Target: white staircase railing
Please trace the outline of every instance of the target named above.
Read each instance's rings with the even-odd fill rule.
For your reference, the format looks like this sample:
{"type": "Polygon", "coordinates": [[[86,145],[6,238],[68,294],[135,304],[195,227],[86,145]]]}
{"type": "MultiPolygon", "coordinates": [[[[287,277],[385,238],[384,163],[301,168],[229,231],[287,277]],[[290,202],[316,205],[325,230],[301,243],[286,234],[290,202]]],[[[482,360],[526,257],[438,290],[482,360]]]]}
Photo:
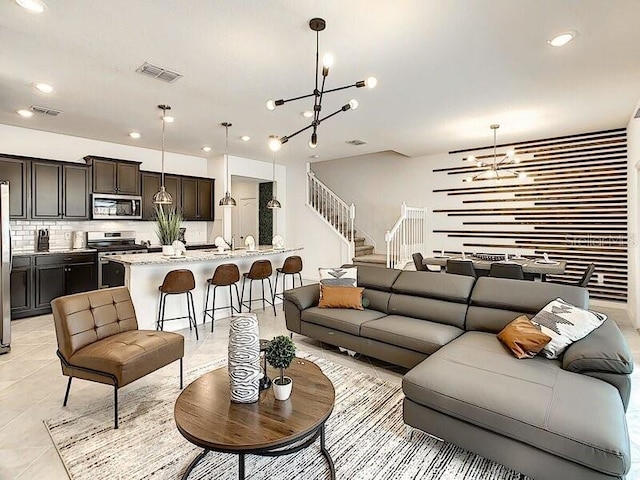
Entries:
{"type": "Polygon", "coordinates": [[[307,205],[317,213],[338,235],[348,246],[349,261],[355,254],[354,240],[355,220],[355,207],[353,204],[349,205],[337,196],[333,191],[317,178],[310,168],[309,164],[307,164],[307,205]]]}
{"type": "Polygon", "coordinates": [[[385,236],[386,246],[386,264],[387,268],[394,268],[398,267],[403,268],[406,263],[412,260],[412,254],[416,252],[426,252],[426,245],[427,209],[424,207],[409,207],[403,202],[401,206],[401,216],[391,230],[386,232],[385,236]]]}

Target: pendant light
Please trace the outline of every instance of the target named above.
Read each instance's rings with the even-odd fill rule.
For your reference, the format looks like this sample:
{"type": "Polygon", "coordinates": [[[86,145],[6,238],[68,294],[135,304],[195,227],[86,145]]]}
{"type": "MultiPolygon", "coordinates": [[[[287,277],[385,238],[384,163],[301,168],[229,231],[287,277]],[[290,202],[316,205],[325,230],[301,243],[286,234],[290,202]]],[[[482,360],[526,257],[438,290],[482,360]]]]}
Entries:
{"type": "Polygon", "coordinates": [[[281,203],[278,201],[274,192],[275,188],[275,152],[272,152],[273,169],[272,180],[272,199],[268,201],[266,207],[270,209],[276,209],[281,208],[281,203]]]}
{"type": "Polygon", "coordinates": [[[173,200],[170,194],[166,191],[164,181],[164,168],[165,146],[165,123],[166,111],[171,109],[171,107],[167,105],[158,105],[158,108],[162,110],[162,145],[161,168],[161,186],[159,191],[153,195],[153,204],[164,205],[169,205],[173,203],[173,200]]]}
{"type": "Polygon", "coordinates": [[[219,206],[226,207],[235,207],[236,203],[235,199],[231,196],[229,191],[230,183],[228,164],[229,163],[228,156],[228,132],[229,128],[233,124],[229,122],[223,122],[221,125],[225,127],[226,131],[225,152],[225,182],[227,186],[227,190],[224,197],[219,201],[219,206]]]}

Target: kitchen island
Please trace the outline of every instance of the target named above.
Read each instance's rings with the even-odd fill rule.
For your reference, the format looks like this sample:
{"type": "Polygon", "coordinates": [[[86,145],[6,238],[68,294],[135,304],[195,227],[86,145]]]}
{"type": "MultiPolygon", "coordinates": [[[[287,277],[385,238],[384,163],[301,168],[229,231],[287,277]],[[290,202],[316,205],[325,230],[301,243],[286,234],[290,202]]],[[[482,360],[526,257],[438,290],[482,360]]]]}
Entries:
{"type": "MultiPolygon", "coordinates": [[[[179,269],[190,269],[194,274],[196,286],[192,292],[199,329],[202,328],[207,279],[211,278],[216,267],[224,263],[234,263],[239,267],[241,278],[238,287],[241,293],[242,274],[249,271],[251,265],[254,261],[264,259],[271,261],[274,273],[271,280],[275,289],[275,269],[281,267],[286,257],[301,251],[302,247],[294,248],[274,249],[270,247],[261,247],[257,250],[249,251],[244,249],[226,250],[221,253],[216,249],[187,251],[184,255],[176,258],[165,256],[160,253],[142,253],[110,256],[108,260],[120,263],[125,266],[125,285],[129,288],[137,316],[140,329],[155,329],[159,300],[159,287],[168,271],[179,269]]],[[[186,295],[169,295],[166,304],[165,318],[179,317],[187,314],[186,295]]],[[[187,318],[165,322],[164,329],[171,331],[188,328],[189,324],[187,318]]],[[[218,288],[216,295],[216,307],[229,306],[229,292],[227,288],[218,288]]],[[[229,317],[229,309],[215,310],[215,318],[229,317]]],[[[258,296],[260,286],[254,282],[254,299],[258,296]]],[[[279,291],[282,287],[282,282],[279,282],[279,291]]],[[[208,305],[211,309],[211,296],[208,305]]],[[[278,298],[276,303],[282,303],[278,298]]]]}

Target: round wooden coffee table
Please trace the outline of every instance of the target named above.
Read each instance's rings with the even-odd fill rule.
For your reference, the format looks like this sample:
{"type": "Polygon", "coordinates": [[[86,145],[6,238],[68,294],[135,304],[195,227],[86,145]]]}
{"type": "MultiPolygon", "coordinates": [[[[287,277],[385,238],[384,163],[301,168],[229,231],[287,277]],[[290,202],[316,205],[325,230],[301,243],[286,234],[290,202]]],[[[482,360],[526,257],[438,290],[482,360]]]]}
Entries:
{"type": "MultiPolygon", "coordinates": [[[[321,451],[329,465],[331,479],[335,479],[335,468],[329,453],[325,446],[325,423],[332,412],[336,393],[331,382],[313,362],[296,357],[285,373],[294,381],[290,398],[286,401],[277,401],[271,388],[261,392],[258,402],[251,404],[231,403],[228,372],[225,367],[206,373],[186,387],[175,402],[174,415],[178,430],[190,442],[205,449],[190,464],[182,478],[186,479],[198,463],[211,451],[237,454],[239,458],[239,479],[245,479],[245,455],[278,456],[297,452],[311,445],[319,436],[321,451]]],[[[274,369],[270,374],[274,379],[277,373],[274,369]]]]}

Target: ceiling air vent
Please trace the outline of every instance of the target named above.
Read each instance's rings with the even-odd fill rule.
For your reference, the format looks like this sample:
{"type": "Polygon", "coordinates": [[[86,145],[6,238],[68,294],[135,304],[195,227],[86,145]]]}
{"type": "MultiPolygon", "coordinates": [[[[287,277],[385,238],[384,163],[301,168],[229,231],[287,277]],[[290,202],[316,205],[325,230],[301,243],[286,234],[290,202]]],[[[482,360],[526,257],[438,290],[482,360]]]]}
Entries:
{"type": "Polygon", "coordinates": [[[46,107],[34,105],[33,104],[30,108],[33,112],[40,113],[52,116],[57,116],[61,114],[63,112],[58,110],[46,107]]]}
{"type": "Polygon", "coordinates": [[[636,113],[634,117],[635,118],[640,118],[640,108],[639,108],[636,113]]]}
{"type": "Polygon", "coordinates": [[[358,146],[366,144],[367,142],[364,141],[359,139],[353,139],[355,140],[346,141],[346,143],[351,145],[358,146]]]}
{"type": "Polygon", "coordinates": [[[136,70],[136,72],[147,76],[161,80],[168,83],[172,83],[184,76],[179,73],[172,71],[162,67],[146,62],[136,70]]]}

